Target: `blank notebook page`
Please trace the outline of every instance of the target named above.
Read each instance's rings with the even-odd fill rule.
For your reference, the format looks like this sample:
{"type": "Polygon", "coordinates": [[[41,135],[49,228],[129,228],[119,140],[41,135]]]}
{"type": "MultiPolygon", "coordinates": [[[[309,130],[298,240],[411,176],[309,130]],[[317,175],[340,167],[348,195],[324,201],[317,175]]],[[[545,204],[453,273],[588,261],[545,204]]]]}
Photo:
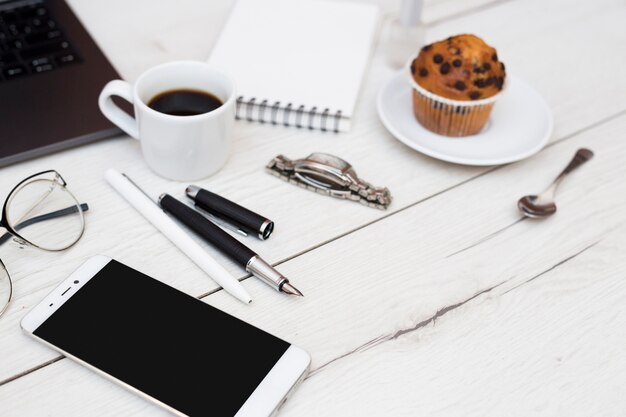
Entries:
{"type": "Polygon", "coordinates": [[[378,10],[375,6],[343,2],[332,2],[321,0],[238,0],[208,61],[234,78],[239,95],[238,118],[329,130],[347,130],[369,58],[378,21],[378,10]]]}

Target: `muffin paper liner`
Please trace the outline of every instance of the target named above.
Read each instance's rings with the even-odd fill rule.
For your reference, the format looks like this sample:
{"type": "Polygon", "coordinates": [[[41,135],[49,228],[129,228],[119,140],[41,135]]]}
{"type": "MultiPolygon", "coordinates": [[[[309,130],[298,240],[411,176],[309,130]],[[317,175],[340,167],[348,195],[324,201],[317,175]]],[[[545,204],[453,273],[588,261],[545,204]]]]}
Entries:
{"type": "Polygon", "coordinates": [[[413,108],[415,116],[419,123],[427,129],[435,133],[451,137],[459,137],[472,135],[479,132],[483,128],[487,121],[494,105],[504,89],[494,96],[479,100],[465,101],[451,100],[436,95],[421,87],[413,78],[410,68],[410,60],[407,69],[413,90],[412,95],[413,108]]]}

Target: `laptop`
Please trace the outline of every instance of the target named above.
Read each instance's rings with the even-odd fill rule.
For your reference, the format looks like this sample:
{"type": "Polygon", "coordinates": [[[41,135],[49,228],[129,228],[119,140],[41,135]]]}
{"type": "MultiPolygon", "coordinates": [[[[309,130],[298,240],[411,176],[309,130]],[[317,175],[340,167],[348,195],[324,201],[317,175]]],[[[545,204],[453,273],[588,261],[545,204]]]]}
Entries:
{"type": "Polygon", "coordinates": [[[71,10],[63,0],[0,0],[0,167],[113,135],[121,132],[101,115],[97,104],[100,91],[107,82],[120,77],[71,10]]]}

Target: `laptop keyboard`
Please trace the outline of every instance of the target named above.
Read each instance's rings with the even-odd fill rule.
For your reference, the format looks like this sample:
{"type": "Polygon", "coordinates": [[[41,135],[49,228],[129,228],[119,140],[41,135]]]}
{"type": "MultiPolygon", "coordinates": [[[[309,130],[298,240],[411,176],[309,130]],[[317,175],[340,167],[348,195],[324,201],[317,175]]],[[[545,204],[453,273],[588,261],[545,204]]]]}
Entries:
{"type": "Polygon", "coordinates": [[[80,59],[61,29],[51,15],[43,2],[32,3],[16,2],[14,8],[11,2],[3,5],[0,1],[0,82],[25,76],[47,72],[66,65],[77,63],[80,59]]]}

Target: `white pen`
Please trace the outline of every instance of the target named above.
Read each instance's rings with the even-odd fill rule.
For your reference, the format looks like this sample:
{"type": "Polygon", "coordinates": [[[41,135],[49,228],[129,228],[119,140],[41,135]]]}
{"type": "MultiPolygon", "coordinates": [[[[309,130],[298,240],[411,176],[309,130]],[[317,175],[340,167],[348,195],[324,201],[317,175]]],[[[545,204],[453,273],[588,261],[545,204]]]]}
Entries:
{"type": "Polygon", "coordinates": [[[250,303],[252,300],[249,294],[238,280],[214,259],[169,217],[135,184],[125,175],[113,169],[108,169],[105,174],[105,180],[121,195],[142,215],[197,265],[220,285],[228,293],[245,303],[250,303]]]}

